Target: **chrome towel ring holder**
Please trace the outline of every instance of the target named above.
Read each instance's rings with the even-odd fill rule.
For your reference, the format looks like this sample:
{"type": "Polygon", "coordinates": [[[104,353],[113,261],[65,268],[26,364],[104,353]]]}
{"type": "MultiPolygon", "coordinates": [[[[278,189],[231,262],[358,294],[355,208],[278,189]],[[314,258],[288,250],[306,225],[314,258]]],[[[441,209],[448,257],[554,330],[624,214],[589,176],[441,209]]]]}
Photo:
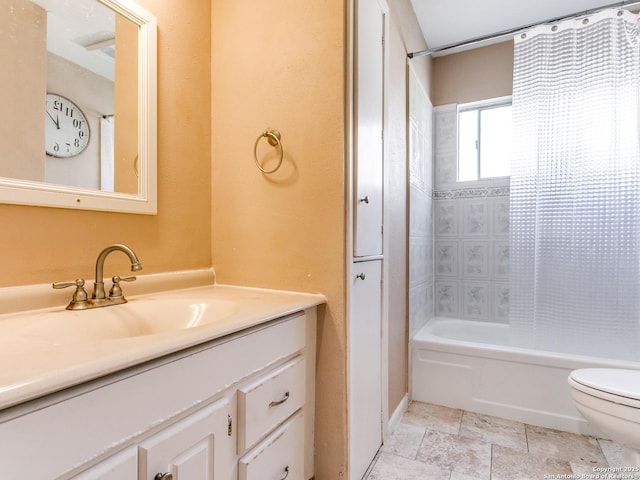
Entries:
{"type": "Polygon", "coordinates": [[[281,135],[279,131],[275,130],[265,130],[256,140],[254,146],[254,158],[256,165],[262,172],[266,174],[270,174],[275,172],[281,167],[283,159],[283,147],[281,141],[281,135]],[[257,157],[257,148],[260,141],[264,137],[266,137],[269,144],[272,146],[279,148],[279,159],[275,167],[270,170],[265,169],[259,161],[257,157]]]}

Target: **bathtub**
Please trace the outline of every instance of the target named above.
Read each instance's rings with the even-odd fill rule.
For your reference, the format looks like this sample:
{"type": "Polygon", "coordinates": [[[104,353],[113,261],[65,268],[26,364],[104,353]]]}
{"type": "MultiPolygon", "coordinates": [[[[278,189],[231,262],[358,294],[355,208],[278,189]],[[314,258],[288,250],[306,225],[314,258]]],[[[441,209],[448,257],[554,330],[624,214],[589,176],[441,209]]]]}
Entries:
{"type": "Polygon", "coordinates": [[[510,346],[509,326],[504,324],[437,317],[429,321],[411,340],[411,396],[413,400],[446,406],[574,433],[603,436],[589,426],[574,407],[567,381],[568,375],[573,369],[595,367],[640,369],[640,363],[533,350],[510,346]]]}

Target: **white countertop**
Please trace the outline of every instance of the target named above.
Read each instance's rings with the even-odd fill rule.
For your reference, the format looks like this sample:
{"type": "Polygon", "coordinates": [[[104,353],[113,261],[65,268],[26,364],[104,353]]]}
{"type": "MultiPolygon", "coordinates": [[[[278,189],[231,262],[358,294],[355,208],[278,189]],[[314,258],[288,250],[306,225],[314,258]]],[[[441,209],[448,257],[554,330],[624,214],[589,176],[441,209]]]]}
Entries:
{"type": "MultiPolygon", "coordinates": [[[[46,314],[66,315],[78,322],[87,311],[65,311],[65,306],[0,315],[0,409],[8,407],[172,353],[252,327],[270,320],[322,304],[327,300],[323,295],[220,285],[199,287],[127,297],[131,304],[147,300],[192,298],[218,300],[232,303],[232,310],[214,322],[194,327],[152,334],[97,340],[77,339],[63,333],[53,341],[49,338],[40,338],[36,335],[26,339],[20,332],[12,334],[13,325],[19,325],[21,317],[36,314],[46,319],[46,314]]],[[[94,310],[109,310],[113,315],[120,306],[116,305],[94,310]]]]}

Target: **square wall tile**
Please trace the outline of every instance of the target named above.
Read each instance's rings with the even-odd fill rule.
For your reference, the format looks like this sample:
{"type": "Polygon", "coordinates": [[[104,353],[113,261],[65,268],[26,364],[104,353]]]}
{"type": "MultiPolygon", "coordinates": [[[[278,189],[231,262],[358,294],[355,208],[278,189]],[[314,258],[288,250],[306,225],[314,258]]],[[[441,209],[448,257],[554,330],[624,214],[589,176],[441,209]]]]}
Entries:
{"type": "Polygon", "coordinates": [[[509,279],[510,249],[510,243],[506,240],[495,240],[493,243],[494,248],[493,249],[494,254],[493,259],[493,275],[494,279],[507,280],[509,279]]]}
{"type": "Polygon", "coordinates": [[[463,282],[462,305],[462,317],[466,319],[481,320],[489,320],[491,311],[491,306],[492,300],[490,294],[489,282],[463,282]]]}
{"type": "Polygon", "coordinates": [[[494,320],[503,323],[508,323],[509,319],[510,305],[510,289],[508,283],[496,283],[494,285],[494,298],[493,302],[494,306],[494,320]]]}
{"type": "Polygon", "coordinates": [[[463,241],[463,278],[480,278],[485,279],[489,278],[489,266],[490,264],[488,242],[486,241],[463,241]]]}
{"type": "Polygon", "coordinates": [[[411,286],[409,292],[409,329],[410,337],[413,337],[432,317],[434,313],[433,300],[433,284],[420,284],[411,286]]]}
{"type": "Polygon", "coordinates": [[[487,237],[489,233],[489,226],[488,203],[487,199],[467,199],[463,201],[463,217],[462,221],[463,227],[463,233],[465,237],[475,236],[487,237]]]}
{"type": "Polygon", "coordinates": [[[434,201],[435,211],[435,235],[445,237],[457,237],[458,233],[458,202],[454,201],[434,201]]]}
{"type": "Polygon", "coordinates": [[[509,234],[510,223],[509,206],[509,196],[504,197],[495,197],[493,200],[493,234],[496,236],[508,236],[509,234]]]}
{"type": "Polygon", "coordinates": [[[454,104],[445,106],[433,108],[433,124],[434,136],[433,145],[434,155],[435,189],[441,189],[455,187],[457,182],[457,108],[454,104]]]}
{"type": "Polygon", "coordinates": [[[459,296],[458,281],[453,281],[449,282],[441,280],[437,280],[435,284],[434,302],[435,316],[457,317],[459,314],[459,296]]]}
{"type": "Polygon", "coordinates": [[[415,237],[411,236],[409,239],[409,256],[410,260],[409,271],[409,279],[410,285],[423,284],[432,281],[433,277],[433,244],[431,239],[427,237],[415,237]]]}
{"type": "Polygon", "coordinates": [[[459,244],[457,240],[453,240],[449,241],[444,241],[436,242],[435,249],[435,275],[437,276],[458,277],[459,273],[458,266],[458,254],[459,244]]]}
{"type": "Polygon", "coordinates": [[[409,209],[410,235],[417,236],[431,236],[432,230],[433,206],[433,201],[430,195],[420,189],[418,185],[410,185],[410,204],[409,209]]]}

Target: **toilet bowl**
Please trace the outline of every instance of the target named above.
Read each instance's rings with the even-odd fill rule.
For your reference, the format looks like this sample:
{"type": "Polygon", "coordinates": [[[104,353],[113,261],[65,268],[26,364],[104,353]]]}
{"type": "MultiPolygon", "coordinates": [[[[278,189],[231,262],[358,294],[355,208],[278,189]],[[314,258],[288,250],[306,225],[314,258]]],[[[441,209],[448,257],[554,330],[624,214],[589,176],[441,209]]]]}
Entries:
{"type": "Polygon", "coordinates": [[[623,464],[615,467],[629,468],[628,474],[638,474],[633,467],[640,467],[640,370],[634,370],[599,368],[578,369],[570,373],[568,380],[575,405],[578,410],[591,425],[622,446],[623,450],[623,464]]]}

